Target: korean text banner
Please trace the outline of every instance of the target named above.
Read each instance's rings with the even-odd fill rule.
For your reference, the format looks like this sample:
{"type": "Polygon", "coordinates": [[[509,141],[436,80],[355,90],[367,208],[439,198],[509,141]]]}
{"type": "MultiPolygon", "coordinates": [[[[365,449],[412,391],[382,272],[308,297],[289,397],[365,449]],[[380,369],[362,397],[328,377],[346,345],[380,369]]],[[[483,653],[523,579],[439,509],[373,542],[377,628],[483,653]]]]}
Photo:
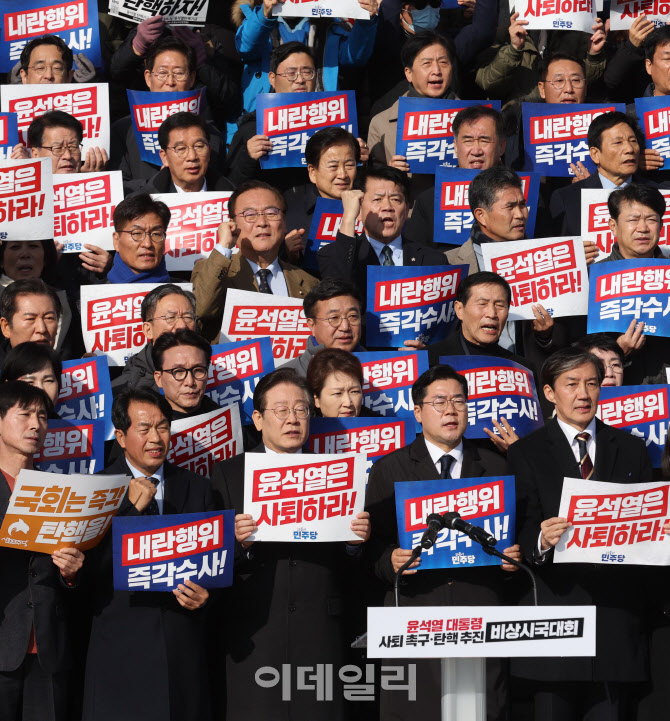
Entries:
{"type": "Polygon", "coordinates": [[[220,344],[212,346],[212,355],[205,392],[213,401],[223,408],[234,405],[239,408],[242,425],[250,424],[253,411],[253,394],[260,379],[275,369],[274,358],[272,352],[272,342],[268,336],[256,339],[220,344]]]}
{"type": "Polygon", "coordinates": [[[587,323],[588,333],[599,332],[625,332],[633,319],[645,322],[644,334],[665,337],[670,336],[670,260],[622,260],[592,265],[590,276],[588,319],[587,323]]]}
{"type": "Polygon", "coordinates": [[[14,146],[19,143],[18,124],[18,117],[16,113],[5,112],[0,114],[0,161],[5,161],[10,159],[14,146]]]}
{"type": "Polygon", "coordinates": [[[446,338],[458,321],[453,308],[458,286],[468,273],[468,265],[452,266],[397,266],[391,267],[367,266],[366,343],[371,347],[401,348],[405,340],[420,340],[426,345],[446,338]]]}
{"type": "Polygon", "coordinates": [[[512,299],[508,320],[535,319],[531,306],[541,304],[552,317],[586,315],[588,310],[588,275],[582,239],[578,238],[551,238],[482,244],[484,270],[494,272],[507,280],[512,290],[512,299]]]}
{"type": "Polygon", "coordinates": [[[117,204],[124,198],[122,176],[121,171],[78,174],[57,174],[53,176],[54,194],[54,239],[63,244],[63,253],[78,253],[85,252],[84,244],[94,244],[105,250],[113,250],[113,214],[117,204]]]}
{"type": "MultiPolygon", "coordinates": [[[[455,168],[436,167],[434,198],[434,234],[433,238],[434,242],[461,245],[469,240],[474,220],[469,204],[469,184],[480,171],[455,168]]],[[[522,181],[523,190],[529,214],[526,226],[526,236],[534,237],[540,182],[540,176],[534,173],[519,172],[518,174],[522,181]]]]}
{"type": "Polygon", "coordinates": [[[456,158],[452,128],[453,119],[460,110],[470,106],[483,105],[500,111],[501,105],[500,100],[482,101],[472,101],[409,97],[401,96],[399,100],[396,142],[396,154],[406,157],[411,173],[434,173],[438,166],[457,167],[458,163],[456,158]]]}
{"type": "Polygon", "coordinates": [[[670,15],[670,2],[667,0],[611,0],[610,11],[610,27],[611,31],[629,29],[634,21],[637,17],[644,16],[658,28],[666,24],[670,15]]]}
{"type": "Polygon", "coordinates": [[[520,18],[528,21],[527,29],[538,30],[575,30],[593,34],[592,27],[596,20],[595,0],[515,0],[515,10],[520,13],[520,18]]]}
{"type": "Polygon", "coordinates": [[[113,425],[111,419],[111,401],[112,395],[107,356],[103,355],[99,357],[66,361],[62,362],[61,387],[54,411],[62,420],[75,422],[104,421],[104,440],[110,440],[113,436],[113,425]]]}
{"type": "Polygon", "coordinates": [[[172,592],[179,584],[186,585],[187,579],[206,589],[232,585],[234,545],[234,510],[185,514],[142,516],[125,516],[115,518],[112,526],[114,589],[129,591],[155,591],[172,592]]]}
{"type": "Polygon", "coordinates": [[[205,191],[185,194],[176,193],[152,194],[152,198],[164,202],[171,209],[171,218],[168,226],[165,247],[165,258],[168,271],[185,270],[191,271],[195,262],[199,259],[208,257],[217,243],[217,229],[220,224],[229,220],[228,209],[228,202],[231,192],[205,191]]]}
{"type": "Polygon", "coordinates": [[[38,470],[51,473],[76,474],[92,474],[104,468],[104,422],[100,420],[88,421],[67,421],[55,419],[49,419],[47,433],[43,447],[34,458],[35,465],[38,470]]]}
{"type": "Polygon", "coordinates": [[[114,475],[60,475],[24,469],[18,475],[0,531],[0,545],[18,549],[50,554],[63,547],[75,547],[84,551],[96,545],[106,532],[125,495],[130,480],[130,476],[114,475]]]}
{"type": "Polygon", "coordinates": [[[52,164],[50,158],[0,161],[0,241],[49,239],[53,237],[53,227],[54,223],[53,204],[52,164]]]}
{"type": "Polygon", "coordinates": [[[212,465],[242,453],[242,432],[238,405],[232,405],[226,408],[218,409],[188,418],[173,421],[171,425],[171,444],[167,458],[169,462],[198,474],[209,477],[212,465]]]}
{"type": "Polygon", "coordinates": [[[162,166],[159,152],[158,131],[161,125],[166,118],[178,112],[189,112],[196,115],[201,115],[203,108],[204,87],[196,90],[155,93],[148,91],[127,90],[128,100],[130,106],[133,130],[139,151],[141,160],[158,166],[162,166]]]}
{"type": "Polygon", "coordinates": [[[274,361],[277,366],[296,357],[305,351],[307,340],[311,333],[303,311],[303,299],[230,289],[226,294],[220,342],[225,342],[255,339],[266,336],[271,337],[274,361]]]}
{"type": "Polygon", "coordinates": [[[156,0],[109,0],[109,14],[134,23],[140,23],[150,17],[160,15],[167,24],[176,26],[180,25],[189,26],[204,26],[209,4],[209,0],[156,0]]]}
{"type": "Polygon", "coordinates": [[[593,563],[615,565],[670,565],[670,547],[662,527],[670,516],[670,485],[666,483],[610,483],[564,477],[559,516],[567,519],[572,525],[561,537],[554,551],[554,563],[593,563]]]}
{"type": "Polygon", "coordinates": [[[287,0],[272,7],[273,16],[296,17],[319,17],[330,18],[370,19],[370,14],[359,5],[358,0],[287,0]]]}
{"type": "Polygon", "coordinates": [[[668,393],[669,385],[640,385],[636,386],[601,387],[597,415],[604,423],[628,432],[644,439],[653,465],[656,469],[661,467],[661,458],[667,435],[669,418],[668,393]]]}
{"type": "Polygon", "coordinates": [[[337,455],[321,454],[282,454],[246,453],[245,457],[244,514],[251,514],[259,529],[247,540],[284,542],[303,541],[355,541],[360,539],[350,528],[351,521],[364,509],[366,455],[350,453],[337,455]]]}
{"type": "Polygon", "coordinates": [[[257,134],[268,136],[272,144],[272,150],[260,160],[262,169],[306,166],[304,155],[305,146],[309,138],[320,129],[328,127],[342,127],[357,137],[358,133],[355,93],[351,91],[332,91],[334,92],[302,93],[298,96],[294,93],[258,94],[256,103],[257,123],[257,134]]]}
{"type": "Polygon", "coordinates": [[[527,368],[511,360],[490,356],[467,356],[443,356],[439,358],[440,363],[449,365],[466,377],[468,384],[468,426],[464,436],[468,438],[488,438],[484,428],[497,432],[491,420],[506,419],[518,435],[522,437],[543,426],[543,422],[533,373],[527,368]]]}
{"type": "Polygon", "coordinates": [[[582,162],[591,173],[595,173],[595,166],[590,157],[587,140],[588,129],[594,118],[605,113],[615,111],[625,112],[625,105],[620,103],[600,104],[573,104],[523,103],[523,118],[525,157],[525,169],[545,176],[574,177],[574,172],[569,168],[571,163],[582,162]]]}
{"type": "MultiPolygon", "coordinates": [[[[645,145],[647,149],[657,150],[664,159],[664,164],[659,170],[670,170],[670,100],[665,96],[653,97],[635,98],[635,105],[636,113],[646,141],[645,145]]],[[[666,5],[670,14],[670,1],[666,5]]]]}
{"type": "MultiPolygon", "coordinates": [[[[318,269],[317,253],[322,247],[335,240],[341,224],[343,209],[341,200],[318,197],[316,203],[312,221],[308,233],[308,240],[304,254],[303,267],[315,270],[318,269]]],[[[363,226],[361,221],[357,219],[354,230],[358,234],[363,232],[363,226]]]]}
{"type": "MultiPolygon", "coordinates": [[[[499,541],[499,551],[514,544],[515,514],[515,485],[513,476],[492,477],[449,479],[395,483],[396,512],[400,548],[410,550],[420,544],[422,536],[427,527],[426,518],[432,513],[457,512],[468,522],[484,528],[499,541]]],[[[441,568],[453,568],[500,565],[500,560],[485,553],[479,544],[457,530],[445,528],[440,531],[434,546],[421,554],[421,564],[418,570],[441,568]]]]}
{"type": "Polygon", "coordinates": [[[3,34],[0,44],[0,72],[8,73],[20,59],[21,51],[30,40],[43,35],[56,35],[63,39],[75,55],[82,53],[98,68],[103,66],[100,46],[98,12],[97,0],[72,0],[54,5],[47,4],[42,0],[0,0],[3,34]]]}
{"type": "Polygon", "coordinates": [[[3,85],[0,91],[0,109],[5,112],[13,112],[17,114],[20,139],[24,145],[28,145],[27,135],[28,127],[34,119],[52,110],[60,110],[76,117],[84,126],[82,160],[85,160],[87,149],[95,147],[104,148],[109,156],[110,150],[110,125],[108,84],[104,83],[73,83],[47,85],[37,84],[3,85]]]}
{"type": "MultiPolygon", "coordinates": [[[[141,305],[145,296],[160,284],[142,283],[125,284],[85,285],[81,286],[82,333],[87,353],[107,354],[109,366],[125,365],[127,358],[142,349],[146,344],[141,317],[141,305]]],[[[179,283],[182,289],[192,291],[192,283],[179,283]]]]}

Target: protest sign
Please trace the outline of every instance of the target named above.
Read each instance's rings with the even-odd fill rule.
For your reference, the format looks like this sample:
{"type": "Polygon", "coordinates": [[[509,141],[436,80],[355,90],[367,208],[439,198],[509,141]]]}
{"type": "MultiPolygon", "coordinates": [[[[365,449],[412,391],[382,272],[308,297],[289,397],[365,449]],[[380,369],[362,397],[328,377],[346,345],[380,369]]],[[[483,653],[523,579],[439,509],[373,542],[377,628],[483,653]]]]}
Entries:
{"type": "MultiPolygon", "coordinates": [[[[343,211],[342,200],[318,197],[316,202],[312,222],[308,231],[308,239],[304,253],[303,268],[318,270],[317,252],[323,247],[336,239],[341,223],[343,211]]],[[[363,223],[357,218],[355,225],[355,231],[358,235],[363,232],[363,223]]]]}
{"type": "Polygon", "coordinates": [[[52,473],[77,474],[92,474],[104,468],[104,450],[105,432],[104,421],[100,420],[86,421],[67,421],[56,419],[48,419],[48,429],[44,444],[40,451],[33,459],[37,470],[52,473]]]}
{"type": "MultiPolygon", "coordinates": [[[[146,344],[141,317],[141,304],[146,295],[160,284],[148,283],[132,283],[127,284],[81,285],[82,333],[87,353],[107,354],[109,366],[125,365],[127,358],[142,349],[146,344]]],[[[192,283],[179,283],[182,289],[192,291],[192,283]]]]}
{"type": "MultiPolygon", "coordinates": [[[[412,549],[421,543],[421,539],[427,527],[426,518],[433,513],[441,515],[448,512],[457,512],[470,523],[482,527],[499,541],[498,550],[509,547],[514,544],[515,514],[515,485],[513,476],[488,477],[402,482],[394,483],[399,545],[402,549],[412,549]]],[[[501,560],[485,553],[480,545],[464,534],[452,529],[444,528],[439,533],[435,544],[421,554],[421,564],[418,570],[441,568],[453,568],[500,565],[501,560]]]]}
{"type": "Polygon", "coordinates": [[[127,21],[138,24],[151,17],[160,16],[166,24],[174,26],[185,26],[202,27],[205,23],[209,4],[209,0],[143,0],[109,0],[109,14],[127,21]]]}
{"type": "Polygon", "coordinates": [[[610,30],[628,30],[637,18],[643,16],[657,27],[661,27],[666,24],[670,15],[670,2],[667,0],[611,0],[610,9],[610,30]]]}
{"type": "Polygon", "coordinates": [[[572,525],[561,537],[554,551],[554,563],[589,563],[619,565],[670,565],[670,545],[663,530],[666,520],[670,519],[670,487],[668,483],[611,483],[573,478],[564,478],[559,512],[559,516],[568,520],[572,525]]]}
{"type": "Polygon", "coordinates": [[[411,173],[435,173],[438,166],[458,167],[454,145],[454,138],[452,128],[453,119],[460,111],[467,107],[482,105],[500,111],[501,105],[500,100],[482,101],[470,101],[412,97],[401,96],[399,100],[396,142],[396,154],[404,156],[409,164],[411,173]]]}
{"type": "Polygon", "coordinates": [[[633,319],[645,322],[644,334],[665,337],[670,335],[670,260],[633,260],[629,259],[592,265],[590,276],[589,301],[587,326],[588,333],[601,332],[625,332],[633,319]]]}
{"type": "Polygon", "coordinates": [[[574,30],[593,34],[592,27],[597,19],[594,0],[515,0],[515,10],[521,14],[519,18],[528,21],[527,30],[574,30]]]}
{"type": "Polygon", "coordinates": [[[10,159],[14,146],[19,143],[18,124],[18,117],[16,113],[4,112],[0,114],[0,161],[5,161],[10,159]]]}
{"type": "Polygon", "coordinates": [[[586,315],[588,310],[588,275],[582,239],[578,238],[551,238],[482,244],[483,270],[494,272],[508,281],[512,291],[512,302],[510,306],[508,321],[535,319],[532,308],[536,304],[542,305],[551,317],[586,315]]]}
{"type": "Polygon", "coordinates": [[[468,275],[468,266],[404,266],[384,267],[369,265],[367,269],[366,344],[372,347],[398,348],[403,346],[405,340],[420,340],[426,345],[446,338],[457,323],[454,306],[458,284],[468,275]]]}
{"type": "Polygon", "coordinates": [[[84,244],[94,244],[105,250],[113,250],[113,214],[117,204],[124,198],[122,176],[121,171],[80,174],[57,174],[53,176],[54,218],[54,239],[63,244],[63,253],[78,253],[85,252],[84,244]]]}
{"type": "Polygon", "coordinates": [[[273,357],[277,366],[296,357],[305,351],[307,340],[311,333],[303,311],[303,299],[233,289],[229,289],[226,294],[220,342],[225,342],[255,339],[268,335],[272,341],[273,357]]]}
{"type": "MultiPolygon", "coordinates": [[[[638,121],[646,139],[645,147],[659,152],[664,161],[664,165],[657,170],[670,170],[670,100],[666,95],[658,97],[635,98],[635,107],[638,121]]],[[[666,5],[670,14],[670,1],[666,5]]]]}
{"type": "Polygon", "coordinates": [[[75,547],[84,551],[97,545],[106,532],[128,488],[130,477],[121,475],[86,475],[76,474],[62,475],[22,469],[17,477],[0,532],[0,546],[50,554],[63,547],[75,547]]]}
{"type": "Polygon", "coordinates": [[[491,420],[506,419],[518,435],[522,437],[543,426],[541,411],[533,373],[527,368],[513,361],[493,356],[440,356],[439,363],[451,366],[468,380],[468,427],[465,433],[466,438],[488,438],[484,428],[497,432],[491,420]]]}
{"type": "Polygon", "coordinates": [[[319,17],[335,19],[340,18],[370,20],[370,14],[360,6],[358,0],[287,0],[272,7],[272,16],[295,17],[319,17]]]}
{"type": "Polygon", "coordinates": [[[253,411],[253,396],[256,386],[262,377],[273,371],[275,367],[272,351],[272,343],[269,337],[220,344],[212,346],[212,355],[205,393],[216,403],[223,408],[234,405],[239,408],[242,425],[250,424],[253,411]]]}
{"type": "Polygon", "coordinates": [[[40,240],[52,238],[54,225],[53,202],[52,166],[50,157],[37,159],[0,161],[0,241],[40,240]]]}
{"type": "Polygon", "coordinates": [[[166,118],[178,112],[189,112],[196,115],[201,115],[203,108],[204,88],[185,91],[161,92],[127,90],[128,100],[130,107],[132,125],[141,160],[159,166],[163,165],[159,152],[158,131],[161,125],[166,118]]]}
{"type": "Polygon", "coordinates": [[[220,191],[205,191],[185,194],[179,193],[152,194],[152,198],[164,202],[171,209],[171,218],[168,226],[165,247],[165,258],[168,271],[186,270],[191,271],[195,262],[199,259],[208,257],[218,242],[217,231],[219,224],[229,221],[228,208],[228,200],[232,193],[220,191]]]}
{"type": "Polygon", "coordinates": [[[222,511],[165,515],[116,517],[112,529],[113,553],[113,580],[115,590],[136,591],[155,591],[172,592],[179,584],[186,585],[187,579],[204,588],[230,587],[233,579],[234,533],[234,511],[222,511]]]}
{"type": "Polygon", "coordinates": [[[328,127],[342,127],[357,137],[358,133],[355,93],[351,90],[313,93],[283,93],[261,94],[256,97],[256,109],[257,134],[268,136],[272,144],[272,150],[260,158],[262,170],[286,167],[301,167],[306,166],[304,151],[308,139],[318,130],[328,127]]]}

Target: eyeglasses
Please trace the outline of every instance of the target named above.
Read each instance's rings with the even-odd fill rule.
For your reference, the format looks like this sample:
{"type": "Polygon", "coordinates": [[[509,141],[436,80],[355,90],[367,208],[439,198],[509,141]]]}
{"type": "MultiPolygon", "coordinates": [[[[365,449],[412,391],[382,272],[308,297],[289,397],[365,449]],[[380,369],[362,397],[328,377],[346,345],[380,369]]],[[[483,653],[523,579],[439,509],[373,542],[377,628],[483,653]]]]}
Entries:
{"type": "Polygon", "coordinates": [[[306,80],[312,80],[315,76],[316,72],[314,68],[305,68],[307,67],[293,70],[283,73],[276,73],[277,76],[284,77],[287,81],[294,82],[297,78],[299,74],[306,80]]]}
{"type": "Polygon", "coordinates": [[[354,312],[352,312],[344,316],[338,315],[330,316],[326,318],[316,318],[314,319],[327,322],[334,328],[338,328],[346,318],[348,324],[353,326],[361,324],[361,314],[354,312]]]}
{"type": "Polygon", "coordinates": [[[273,207],[269,207],[263,211],[259,211],[251,209],[246,210],[231,217],[235,217],[242,216],[246,222],[251,224],[255,223],[260,215],[262,215],[269,221],[276,221],[280,219],[282,212],[279,208],[273,207]]]}
{"type": "Polygon", "coordinates": [[[48,146],[34,146],[36,147],[49,150],[54,157],[59,157],[63,155],[66,151],[73,155],[81,155],[83,144],[77,143],[79,144],[58,145],[48,146]]]}
{"type": "Polygon", "coordinates": [[[27,69],[30,69],[38,75],[42,76],[49,67],[53,74],[57,76],[64,75],[66,71],[66,67],[63,63],[59,62],[55,62],[49,65],[45,63],[37,63],[31,66],[27,66],[27,69]]]}
{"type": "Polygon", "coordinates": [[[150,74],[155,77],[161,82],[165,82],[168,77],[173,77],[175,81],[180,82],[184,80],[189,76],[189,72],[184,70],[177,70],[171,71],[161,70],[157,72],[151,72],[150,74]]]}
{"type": "Polygon", "coordinates": [[[204,366],[195,366],[191,368],[185,368],[161,369],[160,373],[169,373],[177,381],[184,381],[189,373],[190,373],[195,381],[201,381],[208,377],[208,368],[204,366]]]}
{"type": "Polygon", "coordinates": [[[197,315],[192,312],[186,312],[182,314],[172,313],[167,313],[162,316],[155,316],[151,319],[148,319],[147,322],[152,322],[156,320],[163,320],[167,326],[174,326],[178,320],[182,319],[182,320],[189,325],[194,325],[197,319],[197,315]]]}
{"type": "Polygon", "coordinates": [[[166,146],[171,150],[180,158],[184,159],[187,155],[189,150],[193,149],[197,156],[201,156],[205,155],[210,146],[208,142],[200,141],[191,146],[186,145],[166,146]]]}
{"type": "Polygon", "coordinates": [[[571,78],[557,77],[553,81],[547,80],[546,82],[550,84],[557,90],[562,90],[565,86],[567,81],[570,80],[571,85],[575,88],[580,88],[584,86],[585,82],[585,77],[575,77],[571,78]]]}
{"type": "Polygon", "coordinates": [[[439,413],[443,413],[449,404],[453,405],[454,410],[458,412],[465,410],[467,406],[467,400],[460,398],[451,399],[439,398],[433,401],[423,401],[420,405],[432,405],[435,410],[439,413]]]}
{"type": "Polygon", "coordinates": [[[298,420],[306,420],[310,415],[310,406],[306,405],[299,405],[292,409],[282,406],[275,408],[266,408],[261,412],[272,411],[278,419],[284,421],[293,413],[298,420]]]}
{"type": "Polygon", "coordinates": [[[143,242],[148,235],[151,241],[156,244],[164,243],[166,236],[165,231],[160,231],[156,230],[148,232],[143,230],[136,229],[131,231],[123,230],[117,232],[121,233],[125,233],[129,234],[134,242],[137,243],[143,242]]]}
{"type": "Polygon", "coordinates": [[[611,369],[613,373],[622,373],[623,371],[623,366],[622,364],[618,362],[613,362],[615,363],[607,364],[603,363],[605,370],[610,369],[611,369]]]}

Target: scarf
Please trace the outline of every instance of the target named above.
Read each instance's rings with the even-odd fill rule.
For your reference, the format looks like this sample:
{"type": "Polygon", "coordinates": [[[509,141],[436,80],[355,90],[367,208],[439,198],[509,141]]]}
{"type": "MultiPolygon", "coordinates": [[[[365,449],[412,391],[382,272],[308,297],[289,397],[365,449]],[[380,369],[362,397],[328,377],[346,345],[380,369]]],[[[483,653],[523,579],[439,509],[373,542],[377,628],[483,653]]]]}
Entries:
{"type": "Polygon", "coordinates": [[[121,258],[120,253],[117,252],[114,259],[113,266],[107,275],[107,280],[111,283],[115,284],[138,283],[169,283],[170,281],[166,266],[165,258],[162,258],[157,267],[150,271],[139,273],[133,272],[121,258]]]}

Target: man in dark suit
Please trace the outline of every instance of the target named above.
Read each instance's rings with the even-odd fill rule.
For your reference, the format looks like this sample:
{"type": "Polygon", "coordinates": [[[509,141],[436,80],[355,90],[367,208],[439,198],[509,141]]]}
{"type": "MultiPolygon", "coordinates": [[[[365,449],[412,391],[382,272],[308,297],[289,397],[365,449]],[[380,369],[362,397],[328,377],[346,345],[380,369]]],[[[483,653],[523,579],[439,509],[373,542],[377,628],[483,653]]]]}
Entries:
{"type": "MultiPolygon", "coordinates": [[[[494,451],[482,448],[463,438],[468,422],[467,401],[468,389],[466,379],[448,365],[430,367],[412,386],[415,419],[422,425],[423,432],[413,443],[378,460],[371,469],[366,496],[366,507],[370,513],[372,533],[369,549],[374,561],[375,574],[384,584],[387,590],[385,606],[395,605],[393,586],[395,574],[411,555],[411,549],[399,548],[394,484],[398,481],[418,481],[445,478],[472,478],[508,474],[505,460],[494,451]]],[[[498,605],[501,601],[504,572],[492,567],[464,569],[432,570],[425,573],[418,572],[420,558],[405,571],[400,588],[400,604],[407,606],[498,605]]],[[[440,665],[437,661],[417,660],[417,702],[409,702],[398,694],[381,694],[381,721],[439,717],[440,665]]],[[[491,660],[487,665],[488,721],[505,718],[506,682],[500,660],[491,660]]],[[[519,545],[504,549],[505,553],[520,560],[519,545]]],[[[516,567],[504,565],[504,570],[511,571],[516,567]]]]}
{"type": "MultiPolygon", "coordinates": [[[[509,467],[516,477],[518,538],[525,558],[535,567],[540,605],[596,605],[596,656],[592,658],[548,658],[516,659],[512,667],[516,676],[536,682],[527,686],[534,696],[535,719],[554,719],[558,721],[615,721],[631,718],[625,712],[630,685],[647,679],[647,643],[642,614],[646,600],[640,592],[640,571],[634,565],[615,568],[596,564],[553,564],[553,548],[570,525],[565,518],[558,517],[563,479],[567,477],[619,483],[651,482],[651,466],[644,440],[608,426],[595,418],[604,370],[600,359],[578,348],[566,348],[553,355],[544,365],[542,375],[545,396],[556,406],[556,417],[539,430],[511,445],[508,452],[509,467]]],[[[529,592],[524,602],[532,603],[529,592]]]]}
{"type": "Polygon", "coordinates": [[[408,240],[402,236],[402,230],[409,213],[409,183],[406,173],[391,167],[383,166],[375,169],[370,168],[363,174],[361,182],[362,190],[351,190],[342,192],[343,211],[342,222],[335,241],[320,249],[317,254],[320,273],[323,279],[333,277],[351,281],[364,294],[367,287],[367,266],[418,266],[447,265],[447,260],[443,252],[408,240]],[[355,223],[359,216],[363,225],[363,234],[355,235],[355,223]]]}
{"type": "MultiPolygon", "coordinates": [[[[211,718],[207,678],[205,617],[202,609],[209,592],[189,579],[171,592],[119,591],[113,589],[111,534],[108,534],[91,555],[92,597],[93,619],[87,660],[83,718],[87,721],[116,721],[120,719],[150,721],[207,721],[211,718]]],[[[112,414],[116,438],[125,452],[102,472],[109,474],[125,474],[133,477],[118,513],[122,516],[167,515],[213,510],[208,480],[165,461],[169,448],[172,411],[165,398],[149,390],[125,388],[114,399],[112,414]]]]}
{"type": "MultiPolygon", "coordinates": [[[[71,662],[64,607],[66,590],[73,587],[85,555],[75,548],[61,548],[50,555],[0,546],[0,719],[10,721],[66,721],[70,718],[67,706],[65,674],[71,662]]],[[[33,458],[43,445],[47,430],[47,417],[53,405],[42,389],[20,381],[10,381],[0,385],[0,526],[4,519],[17,476],[24,469],[33,470],[33,458]]]]}

